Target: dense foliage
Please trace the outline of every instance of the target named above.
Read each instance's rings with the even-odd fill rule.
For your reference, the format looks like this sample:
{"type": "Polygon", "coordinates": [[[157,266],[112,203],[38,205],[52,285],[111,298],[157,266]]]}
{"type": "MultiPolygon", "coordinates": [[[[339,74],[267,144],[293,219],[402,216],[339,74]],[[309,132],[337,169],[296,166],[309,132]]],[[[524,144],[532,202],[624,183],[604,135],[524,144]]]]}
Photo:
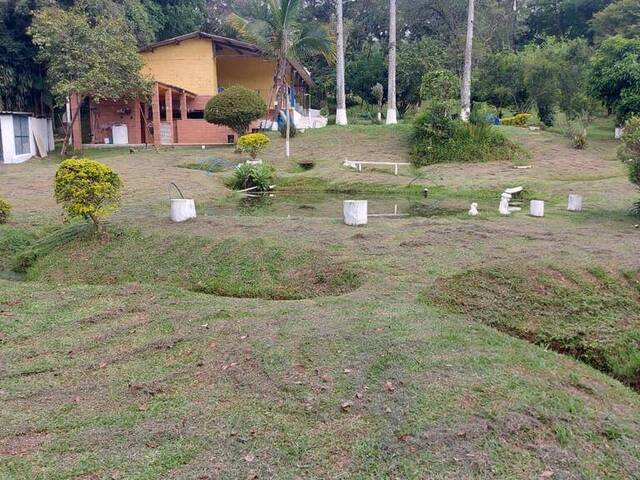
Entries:
{"type": "Polygon", "coordinates": [[[243,152],[249,154],[251,158],[255,160],[260,153],[265,150],[270,143],[269,137],[262,133],[254,133],[241,136],[238,140],[237,145],[238,149],[243,152]]]}
{"type": "MultiPolygon", "coordinates": [[[[613,98],[601,85],[591,85],[594,80],[609,81],[600,75],[599,65],[609,62],[617,69],[624,67],[618,57],[621,40],[611,41],[609,37],[619,36],[632,43],[637,41],[640,0],[530,0],[524,1],[484,0],[478,5],[474,29],[474,62],[472,92],[475,101],[486,101],[497,107],[501,115],[504,108],[515,112],[536,111],[544,123],[551,124],[560,110],[574,118],[583,111],[598,111],[600,99],[623,120],[640,109],[637,94],[627,88],[617,88],[613,98]],[[588,75],[589,60],[595,48],[599,48],[594,63],[594,75],[588,75]]],[[[133,47],[197,30],[246,39],[256,43],[279,59],[286,58],[298,60],[309,68],[317,85],[311,91],[313,108],[327,108],[329,115],[335,108],[335,68],[331,62],[332,52],[331,25],[335,20],[335,2],[331,0],[264,2],[248,0],[56,0],[9,0],[0,4],[0,107],[7,109],[43,110],[51,102],[50,89],[44,82],[48,61],[41,55],[42,66],[36,60],[36,50],[27,32],[33,17],[39,18],[43,11],[62,8],[82,16],[95,31],[87,39],[89,63],[93,63],[93,47],[102,29],[133,47]]],[[[397,93],[399,114],[414,113],[422,101],[421,90],[422,79],[437,70],[459,78],[461,73],[468,0],[398,0],[397,93]]],[[[387,90],[388,1],[344,2],[347,106],[355,106],[364,111],[378,102],[371,89],[378,83],[387,90]]],[[[131,63],[129,53],[124,55],[103,37],[100,51],[131,63]]],[[[70,17],[64,31],[72,34],[66,42],[85,34],[86,28],[70,17]]],[[[69,46],[56,40],[63,57],[68,57],[69,46]]],[[[277,77],[281,83],[283,76],[278,68],[277,77]]],[[[102,82],[102,75],[91,75],[102,82]]],[[[123,73],[136,70],[125,67],[123,73]]]]}
{"type": "Polygon", "coordinates": [[[602,100],[609,109],[615,112],[620,122],[636,114],[640,114],[640,38],[629,39],[619,36],[609,38],[602,43],[593,57],[590,82],[593,93],[602,100]]]}
{"type": "MultiPolygon", "coordinates": [[[[622,137],[622,145],[619,151],[619,158],[629,166],[629,179],[635,184],[640,186],[640,117],[631,117],[626,123],[624,133],[622,137]]],[[[633,211],[636,215],[640,216],[640,200],[635,205],[633,211]]]]}
{"type": "Polygon", "coordinates": [[[42,68],[36,61],[36,49],[27,33],[27,29],[31,21],[31,11],[40,3],[36,0],[20,1],[12,1],[0,2],[0,110],[27,111],[35,110],[39,112],[43,111],[45,106],[51,103],[44,84],[44,73],[42,68]]]}
{"type": "Polygon", "coordinates": [[[0,199],[0,224],[2,224],[6,223],[10,214],[11,210],[11,205],[6,201],[1,198],[0,199]]]}
{"type": "Polygon", "coordinates": [[[108,166],[93,160],[82,158],[72,158],[62,162],[55,173],[54,193],[57,202],[62,205],[68,218],[83,217],[91,220],[99,231],[101,219],[109,214],[117,208],[119,201],[119,194],[122,184],[118,175],[108,166]]]}
{"type": "Polygon", "coordinates": [[[420,88],[420,96],[422,100],[432,101],[433,100],[449,100],[454,98],[458,95],[460,87],[460,82],[458,76],[447,70],[440,69],[429,71],[422,76],[420,88]]]}
{"type": "Polygon", "coordinates": [[[239,86],[234,86],[227,89],[221,93],[211,98],[206,105],[204,115],[207,122],[215,124],[227,126],[240,135],[248,131],[251,123],[265,115],[267,111],[267,107],[261,96],[255,92],[246,88],[239,86]]]}

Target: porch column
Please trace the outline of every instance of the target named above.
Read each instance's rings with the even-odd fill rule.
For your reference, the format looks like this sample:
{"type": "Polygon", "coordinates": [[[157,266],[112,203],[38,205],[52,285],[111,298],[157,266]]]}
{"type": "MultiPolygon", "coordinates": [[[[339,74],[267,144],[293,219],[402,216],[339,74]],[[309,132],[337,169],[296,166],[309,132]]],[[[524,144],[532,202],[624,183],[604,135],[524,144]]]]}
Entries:
{"type": "Polygon", "coordinates": [[[74,150],[78,151],[82,150],[82,142],[81,119],[80,107],[79,98],[77,94],[71,94],[70,97],[70,111],[71,117],[70,122],[72,119],[74,120],[71,126],[72,132],[72,143],[74,150]]]}
{"type": "Polygon", "coordinates": [[[186,120],[187,118],[187,96],[185,92],[182,92],[180,96],[180,104],[181,120],[186,120]]]}
{"type": "Polygon", "coordinates": [[[160,108],[160,103],[159,86],[156,82],[153,87],[152,108],[153,137],[153,142],[155,147],[161,147],[160,129],[161,131],[160,108]]]}
{"type": "Polygon", "coordinates": [[[140,99],[136,98],[133,102],[133,118],[134,124],[132,132],[129,132],[129,142],[133,144],[138,144],[142,143],[141,132],[141,110],[140,99]]]}
{"type": "Polygon", "coordinates": [[[170,126],[170,143],[174,143],[173,134],[174,129],[173,120],[172,92],[171,88],[168,88],[165,93],[165,105],[166,121],[170,126]]]}

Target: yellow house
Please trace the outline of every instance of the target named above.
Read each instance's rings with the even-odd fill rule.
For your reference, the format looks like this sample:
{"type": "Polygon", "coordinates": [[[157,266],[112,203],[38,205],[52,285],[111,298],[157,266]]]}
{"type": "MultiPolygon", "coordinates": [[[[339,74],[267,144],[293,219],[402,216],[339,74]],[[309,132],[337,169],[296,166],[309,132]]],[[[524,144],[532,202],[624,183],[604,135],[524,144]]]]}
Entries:
{"type": "MultiPolygon", "coordinates": [[[[202,32],[195,32],[154,43],[139,49],[144,64],[143,71],[154,79],[152,100],[149,105],[139,101],[105,102],[80,106],[83,120],[74,125],[73,136],[75,148],[81,148],[82,143],[106,143],[135,145],[148,143],[185,145],[226,143],[235,141],[235,133],[223,126],[209,124],[203,118],[204,108],[208,100],[228,87],[239,85],[256,91],[265,101],[269,108],[269,119],[274,118],[277,106],[273,91],[276,62],[256,46],[245,42],[202,32]]],[[[289,66],[286,75],[288,84],[292,86],[294,105],[301,100],[308,87],[313,84],[308,71],[294,61],[289,66]]],[[[78,108],[77,99],[71,97],[71,108],[78,108]]]]}

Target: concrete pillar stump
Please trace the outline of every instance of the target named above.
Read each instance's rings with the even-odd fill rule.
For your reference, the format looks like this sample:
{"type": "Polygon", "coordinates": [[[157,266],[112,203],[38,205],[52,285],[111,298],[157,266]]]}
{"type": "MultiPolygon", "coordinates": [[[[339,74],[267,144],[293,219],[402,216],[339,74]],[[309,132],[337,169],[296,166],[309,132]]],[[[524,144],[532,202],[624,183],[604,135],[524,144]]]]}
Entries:
{"type": "Polygon", "coordinates": [[[530,207],[529,214],[534,217],[544,217],[544,201],[538,200],[532,200],[530,203],[530,207]]]}
{"type": "Polygon", "coordinates": [[[351,226],[355,226],[366,225],[368,221],[368,200],[347,200],[343,202],[343,206],[344,224],[351,226]]]}

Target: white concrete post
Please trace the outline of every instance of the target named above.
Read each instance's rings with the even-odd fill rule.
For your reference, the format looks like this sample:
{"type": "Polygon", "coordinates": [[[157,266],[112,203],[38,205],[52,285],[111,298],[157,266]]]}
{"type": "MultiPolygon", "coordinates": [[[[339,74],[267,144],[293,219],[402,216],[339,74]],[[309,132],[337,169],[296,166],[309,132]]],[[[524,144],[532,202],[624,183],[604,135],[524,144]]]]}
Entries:
{"type": "Polygon", "coordinates": [[[196,218],[196,214],[195,203],[194,199],[171,199],[171,220],[174,222],[182,222],[188,220],[192,218],[196,218]]]}
{"type": "Polygon", "coordinates": [[[347,200],[343,202],[343,208],[344,224],[352,226],[366,225],[368,220],[368,200],[347,200]]]}
{"type": "Polygon", "coordinates": [[[577,194],[570,194],[568,198],[568,211],[578,212],[582,210],[582,206],[583,200],[582,196],[577,194]]]}
{"type": "Polygon", "coordinates": [[[532,200],[530,203],[530,209],[529,213],[531,216],[538,217],[543,217],[544,215],[544,201],[536,200],[532,200]]]}

